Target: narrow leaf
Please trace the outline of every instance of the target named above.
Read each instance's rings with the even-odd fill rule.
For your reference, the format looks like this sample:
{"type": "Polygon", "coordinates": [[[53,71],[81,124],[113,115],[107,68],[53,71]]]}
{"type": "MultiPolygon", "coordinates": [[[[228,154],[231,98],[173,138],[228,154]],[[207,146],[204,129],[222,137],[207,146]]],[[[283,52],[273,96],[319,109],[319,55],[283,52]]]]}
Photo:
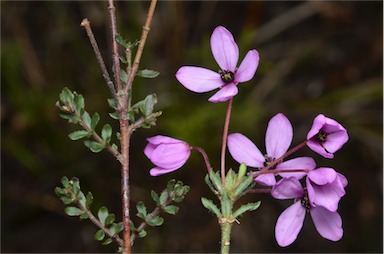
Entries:
{"type": "Polygon", "coordinates": [[[86,196],[86,208],[87,208],[89,209],[93,201],[93,196],[91,192],[88,192],[86,196]]]}
{"type": "Polygon", "coordinates": [[[91,128],[91,118],[88,112],[84,112],[82,116],[82,119],[85,125],[89,128],[91,128]]]}
{"type": "Polygon", "coordinates": [[[227,192],[224,191],[222,195],[221,204],[221,210],[224,217],[228,218],[230,215],[232,211],[232,203],[229,197],[228,196],[227,192]]]}
{"type": "Polygon", "coordinates": [[[112,241],[112,239],[111,238],[107,238],[102,244],[103,245],[107,245],[111,243],[112,241]]]}
{"type": "Polygon", "coordinates": [[[125,71],[121,69],[120,72],[120,77],[121,81],[125,84],[128,80],[128,73],[125,71]]]}
{"type": "Polygon", "coordinates": [[[153,226],[159,226],[163,224],[164,220],[162,217],[158,216],[157,216],[146,223],[148,223],[148,225],[153,226]]]}
{"type": "Polygon", "coordinates": [[[80,113],[80,111],[81,113],[83,109],[84,111],[85,101],[82,95],[80,94],[75,94],[74,101],[76,109],[76,112],[80,113]]]}
{"type": "Polygon", "coordinates": [[[203,206],[213,213],[219,218],[221,218],[221,214],[217,206],[210,200],[203,197],[201,199],[203,206]]]}
{"type": "Polygon", "coordinates": [[[174,215],[178,212],[179,208],[177,206],[173,205],[170,205],[163,207],[162,210],[167,213],[170,214],[174,215]]]}
{"type": "Polygon", "coordinates": [[[108,215],[105,220],[105,226],[107,226],[111,224],[115,221],[115,215],[112,213],[108,214],[108,215]]]}
{"type": "Polygon", "coordinates": [[[159,199],[159,195],[153,190],[151,190],[151,196],[152,198],[155,202],[157,206],[160,204],[159,199]]]}
{"type": "Polygon", "coordinates": [[[137,216],[145,220],[147,216],[147,210],[145,204],[141,201],[139,201],[136,206],[137,210],[138,211],[137,216]]]}
{"type": "Polygon", "coordinates": [[[234,192],[234,196],[237,198],[245,194],[244,191],[248,190],[248,188],[254,184],[253,176],[254,175],[250,174],[245,178],[244,177],[240,183],[239,183],[234,192]]]}
{"type": "Polygon", "coordinates": [[[139,232],[138,231],[138,236],[141,238],[145,237],[147,234],[147,233],[144,229],[142,230],[139,232]]]}
{"type": "Polygon", "coordinates": [[[168,197],[169,194],[167,190],[164,190],[161,194],[159,200],[160,204],[162,205],[167,201],[168,197]]]}
{"type": "Polygon", "coordinates": [[[255,210],[260,206],[261,202],[262,201],[259,201],[255,203],[249,203],[245,205],[243,205],[233,213],[233,216],[236,218],[242,215],[243,214],[248,211],[252,211],[255,210]]]}

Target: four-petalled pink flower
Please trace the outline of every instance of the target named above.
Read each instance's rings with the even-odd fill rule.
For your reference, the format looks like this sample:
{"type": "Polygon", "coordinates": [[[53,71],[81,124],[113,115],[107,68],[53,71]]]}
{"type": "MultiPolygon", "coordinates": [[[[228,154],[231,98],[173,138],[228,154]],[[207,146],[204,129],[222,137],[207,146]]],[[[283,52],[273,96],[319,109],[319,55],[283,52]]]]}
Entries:
{"type": "Polygon", "coordinates": [[[180,168],[185,164],[189,157],[191,152],[191,148],[186,142],[169,137],[165,136],[158,135],[147,139],[148,143],[144,150],[145,155],[150,159],[152,163],[157,166],[150,170],[150,176],[156,176],[168,173],[176,170],[180,168]]]}
{"type": "Polygon", "coordinates": [[[213,56],[221,69],[217,72],[205,68],[192,66],[184,66],[179,69],[176,74],[177,80],[186,88],[194,92],[201,93],[211,91],[220,88],[220,90],[210,97],[209,101],[214,103],[227,101],[236,95],[238,92],[237,84],[248,81],[253,78],[257,69],[259,62],[259,53],[255,50],[249,50],[238,68],[237,65],[239,58],[239,49],[232,34],[223,26],[217,26],[212,34],[210,42],[213,56]]]}
{"type": "MultiPolygon", "coordinates": [[[[271,193],[274,198],[279,199],[295,199],[295,203],[282,212],[277,221],[275,229],[275,235],[277,243],[282,247],[285,247],[293,243],[296,239],[303,225],[306,212],[308,210],[310,214],[316,229],[323,238],[333,241],[339,241],[343,234],[342,219],[335,209],[330,210],[323,206],[319,205],[314,205],[313,197],[317,195],[324,195],[321,191],[331,192],[331,190],[327,190],[330,186],[324,188],[323,190],[315,189],[314,193],[310,194],[303,189],[299,180],[293,177],[288,178],[283,178],[275,185],[274,185],[271,193]]],[[[330,203],[334,204],[339,202],[339,198],[332,195],[326,195],[330,203]]],[[[317,170],[314,170],[309,173],[315,172],[317,170]]]]}
{"type": "MultiPolygon", "coordinates": [[[[231,155],[237,162],[246,164],[247,166],[260,169],[269,165],[286,153],[293,139],[293,129],[291,124],[287,117],[280,113],[279,113],[270,120],[266,132],[265,143],[267,154],[263,155],[254,143],[242,134],[238,133],[233,133],[228,136],[228,148],[231,155]]],[[[316,166],[315,160],[309,157],[299,157],[278,163],[270,169],[278,169],[283,170],[296,169],[313,170],[316,166]]],[[[256,182],[269,186],[273,186],[276,182],[274,174],[271,173],[267,174],[262,174],[256,178],[256,182]]],[[[304,172],[284,172],[278,174],[283,177],[293,177],[300,179],[307,174],[304,172]]]]}

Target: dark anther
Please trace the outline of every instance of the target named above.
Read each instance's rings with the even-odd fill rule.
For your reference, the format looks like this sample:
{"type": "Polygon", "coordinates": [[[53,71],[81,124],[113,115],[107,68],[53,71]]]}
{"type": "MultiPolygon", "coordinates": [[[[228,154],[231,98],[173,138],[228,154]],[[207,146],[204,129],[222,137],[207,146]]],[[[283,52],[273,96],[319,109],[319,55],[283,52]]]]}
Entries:
{"type": "Polygon", "coordinates": [[[219,72],[218,72],[220,75],[223,82],[227,84],[232,82],[234,79],[234,73],[230,71],[223,70],[219,70],[219,72]]]}
{"type": "Polygon", "coordinates": [[[320,142],[325,142],[327,139],[328,132],[327,134],[325,131],[321,130],[319,132],[315,137],[316,140],[320,142]]]}

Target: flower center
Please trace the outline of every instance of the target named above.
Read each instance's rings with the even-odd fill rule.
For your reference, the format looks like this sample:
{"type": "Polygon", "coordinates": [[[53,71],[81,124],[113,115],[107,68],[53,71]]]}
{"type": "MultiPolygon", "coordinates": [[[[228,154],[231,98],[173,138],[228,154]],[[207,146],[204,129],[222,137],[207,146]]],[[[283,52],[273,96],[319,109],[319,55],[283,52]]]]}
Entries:
{"type": "MultiPolygon", "coordinates": [[[[275,158],[269,157],[266,153],[264,156],[265,160],[264,165],[263,163],[264,167],[267,167],[273,163],[275,158]]],[[[272,167],[268,169],[271,169],[269,170],[276,169],[277,164],[272,167]]]]}
{"type": "Polygon", "coordinates": [[[328,132],[327,134],[325,131],[321,130],[319,132],[314,138],[321,143],[325,142],[327,139],[328,132]]]}
{"type": "Polygon", "coordinates": [[[308,213],[311,207],[308,196],[306,194],[303,198],[302,196],[301,203],[306,209],[308,213]]]}
{"type": "Polygon", "coordinates": [[[222,80],[225,84],[231,83],[234,79],[234,73],[230,71],[224,70],[219,70],[218,73],[219,73],[222,80]]]}

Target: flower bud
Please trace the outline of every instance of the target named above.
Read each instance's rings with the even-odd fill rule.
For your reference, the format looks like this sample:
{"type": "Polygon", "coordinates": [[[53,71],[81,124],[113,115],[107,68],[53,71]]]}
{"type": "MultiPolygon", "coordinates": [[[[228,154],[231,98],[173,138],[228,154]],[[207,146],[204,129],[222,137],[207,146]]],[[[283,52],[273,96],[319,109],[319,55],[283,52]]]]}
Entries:
{"type": "Polygon", "coordinates": [[[185,164],[188,159],[190,155],[191,151],[189,144],[183,141],[175,139],[170,137],[158,135],[147,139],[148,143],[144,150],[145,155],[150,159],[152,163],[157,166],[150,170],[150,175],[156,176],[168,173],[176,170],[180,168],[185,164]]]}

